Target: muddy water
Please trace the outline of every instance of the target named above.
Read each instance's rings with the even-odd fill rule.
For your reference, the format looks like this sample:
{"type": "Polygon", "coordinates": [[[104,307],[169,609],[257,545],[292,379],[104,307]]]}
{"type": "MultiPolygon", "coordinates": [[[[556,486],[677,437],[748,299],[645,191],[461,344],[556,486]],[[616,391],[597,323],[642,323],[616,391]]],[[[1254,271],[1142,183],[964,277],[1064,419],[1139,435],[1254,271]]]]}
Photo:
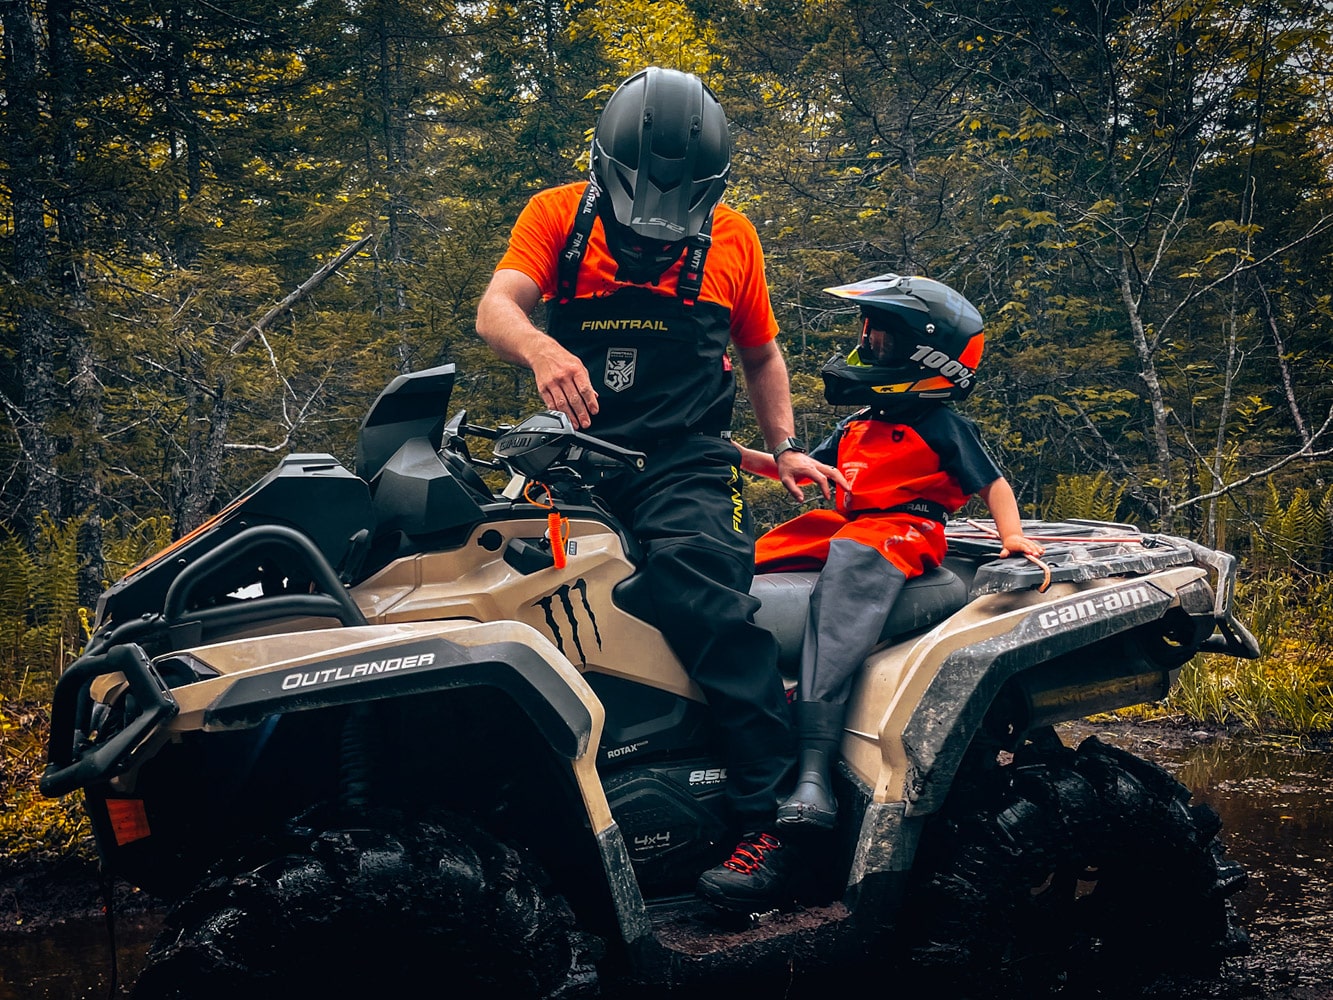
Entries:
{"type": "MultiPolygon", "coordinates": [[[[1253,955],[1229,960],[1219,980],[1161,983],[1151,993],[1162,1000],[1333,1000],[1333,754],[1306,749],[1292,741],[1215,740],[1145,727],[1104,727],[1083,723],[1062,728],[1062,738],[1071,745],[1092,734],[1163,765],[1222,815],[1228,854],[1248,868],[1249,886],[1234,898],[1238,915],[1252,937],[1253,955]]],[[[102,920],[66,926],[41,937],[0,939],[0,1000],[95,1000],[111,996],[112,979],[106,930],[102,920]]],[[[118,921],[118,996],[126,995],[157,925],[153,918],[118,921]]]]}
{"type": "Polygon", "coordinates": [[[48,933],[0,938],[0,1000],[89,1000],[128,995],[128,984],[132,984],[140,969],[143,956],[159,924],[158,918],[137,917],[116,922],[116,962],[113,976],[108,930],[104,919],[73,921],[48,933]]]}
{"type": "Polygon", "coordinates": [[[1214,739],[1205,735],[1153,737],[1151,726],[1131,730],[1103,729],[1084,723],[1061,734],[1067,744],[1091,733],[1161,765],[1192,790],[1195,801],[1205,801],[1220,813],[1228,856],[1240,861],[1248,871],[1247,887],[1233,898],[1239,921],[1251,935],[1252,955],[1228,961],[1220,982],[1164,985],[1154,994],[1179,1000],[1198,997],[1333,1000],[1333,753],[1309,749],[1296,740],[1214,739]]]}

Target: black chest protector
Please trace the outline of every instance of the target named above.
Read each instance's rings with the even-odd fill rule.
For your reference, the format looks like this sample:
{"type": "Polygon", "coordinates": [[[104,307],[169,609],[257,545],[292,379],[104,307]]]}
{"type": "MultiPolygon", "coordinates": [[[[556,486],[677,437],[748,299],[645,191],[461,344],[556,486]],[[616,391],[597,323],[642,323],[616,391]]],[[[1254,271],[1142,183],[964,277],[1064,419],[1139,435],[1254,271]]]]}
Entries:
{"type": "Polygon", "coordinates": [[[589,184],[557,267],[557,294],[548,304],[547,332],[584,362],[598,396],[599,409],[588,432],[621,443],[647,447],[657,440],[689,433],[717,434],[730,428],[734,396],[734,378],[725,352],[730,339],[730,310],[718,304],[698,301],[711,235],[711,220],[686,248],[675,297],[639,285],[627,286],[605,296],[576,298],[577,279],[597,214],[596,190],[589,184]]]}

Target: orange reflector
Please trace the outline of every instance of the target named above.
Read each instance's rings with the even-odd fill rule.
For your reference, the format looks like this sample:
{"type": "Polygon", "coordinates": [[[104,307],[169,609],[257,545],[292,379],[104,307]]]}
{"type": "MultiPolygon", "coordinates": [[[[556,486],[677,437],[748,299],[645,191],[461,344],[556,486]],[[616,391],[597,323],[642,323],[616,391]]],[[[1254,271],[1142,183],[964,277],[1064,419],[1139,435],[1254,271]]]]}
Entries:
{"type": "Polygon", "coordinates": [[[151,836],[143,801],[138,799],[106,799],[105,803],[113,832],[118,846],[151,836]]]}

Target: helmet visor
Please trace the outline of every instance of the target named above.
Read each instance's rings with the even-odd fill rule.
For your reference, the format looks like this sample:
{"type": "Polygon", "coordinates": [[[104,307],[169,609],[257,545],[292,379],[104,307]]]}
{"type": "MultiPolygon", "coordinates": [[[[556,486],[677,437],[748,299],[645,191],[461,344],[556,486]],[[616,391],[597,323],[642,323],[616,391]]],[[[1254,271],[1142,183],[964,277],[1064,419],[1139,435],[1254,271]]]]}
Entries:
{"type": "Polygon", "coordinates": [[[861,337],[857,347],[848,358],[849,363],[871,366],[884,366],[901,363],[905,358],[904,338],[898,324],[877,319],[874,314],[869,314],[864,317],[861,337]]]}

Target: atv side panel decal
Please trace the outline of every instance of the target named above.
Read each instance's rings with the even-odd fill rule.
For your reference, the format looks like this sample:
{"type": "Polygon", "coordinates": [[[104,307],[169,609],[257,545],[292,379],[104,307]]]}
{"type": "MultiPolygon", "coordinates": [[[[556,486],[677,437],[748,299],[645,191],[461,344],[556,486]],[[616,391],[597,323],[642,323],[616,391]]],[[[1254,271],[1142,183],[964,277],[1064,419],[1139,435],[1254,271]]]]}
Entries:
{"type": "Polygon", "coordinates": [[[1103,614],[1114,614],[1126,608],[1151,602],[1154,591],[1145,585],[1114,590],[1102,596],[1094,597],[1082,597],[1053,607],[1036,616],[1039,627],[1048,630],[1103,614]]]}
{"type": "Polygon", "coordinates": [[[579,604],[591,627],[592,635],[598,650],[602,650],[602,639],[596,617],[587,597],[587,582],[580,578],[571,585],[563,585],[557,588],[554,593],[537,601],[535,606],[542,609],[547,627],[551,630],[554,643],[566,657],[584,666],[588,663],[580,632],[579,618],[572,598],[573,590],[578,592],[579,604]],[[557,605],[568,627],[569,639],[577,656],[577,661],[565,645],[565,634],[555,612],[557,605]]]}

